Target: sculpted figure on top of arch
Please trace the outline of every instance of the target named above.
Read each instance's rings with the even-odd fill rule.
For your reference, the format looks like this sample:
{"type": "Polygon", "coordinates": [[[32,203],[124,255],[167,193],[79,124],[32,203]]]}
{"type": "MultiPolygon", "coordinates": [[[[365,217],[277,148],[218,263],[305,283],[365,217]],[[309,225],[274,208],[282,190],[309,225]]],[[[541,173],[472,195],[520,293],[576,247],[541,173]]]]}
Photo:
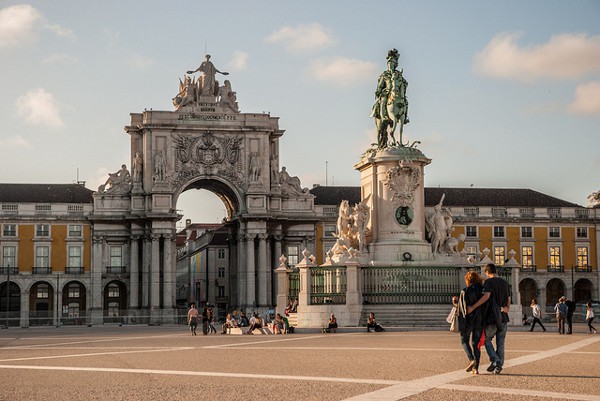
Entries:
{"type": "Polygon", "coordinates": [[[105,184],[99,186],[98,192],[103,193],[116,193],[123,194],[127,193],[131,190],[130,186],[131,182],[131,176],[125,164],[123,164],[120,170],[114,173],[109,173],[109,177],[105,183],[105,184]]]}
{"type": "Polygon", "coordinates": [[[290,176],[286,169],[285,165],[278,174],[279,183],[281,186],[281,191],[283,195],[308,195],[309,193],[308,188],[302,188],[300,179],[296,176],[290,176]]]}
{"type": "Polygon", "coordinates": [[[588,206],[593,208],[598,207],[600,207],[600,190],[595,192],[594,192],[587,197],[588,202],[588,206]]]}

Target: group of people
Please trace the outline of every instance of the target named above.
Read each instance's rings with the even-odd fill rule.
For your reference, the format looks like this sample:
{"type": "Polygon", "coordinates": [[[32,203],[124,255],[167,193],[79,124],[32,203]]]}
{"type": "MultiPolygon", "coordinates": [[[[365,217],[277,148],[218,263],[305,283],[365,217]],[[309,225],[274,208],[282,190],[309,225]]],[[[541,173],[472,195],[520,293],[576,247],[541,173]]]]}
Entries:
{"type": "Polygon", "coordinates": [[[456,314],[458,321],[458,330],[460,334],[461,344],[469,360],[466,371],[478,375],[481,355],[480,349],[484,345],[491,362],[486,371],[500,374],[503,368],[504,360],[504,348],[507,331],[508,316],[511,300],[508,283],[498,276],[496,266],[490,263],[484,267],[485,279],[475,271],[468,272],[465,277],[466,286],[461,292],[459,296],[454,296],[452,301],[457,310],[456,314]],[[494,348],[493,341],[494,337],[496,343],[494,348]]]}
{"type": "MultiPolygon", "coordinates": [[[[572,325],[574,312],[575,314],[576,304],[572,300],[568,300],[565,296],[562,296],[554,308],[556,314],[556,318],[558,326],[558,334],[573,334],[572,325]],[[566,324],[566,330],[564,329],[566,324]]],[[[586,315],[585,319],[588,325],[588,330],[589,334],[594,334],[597,332],[592,323],[594,319],[594,313],[591,301],[588,301],[586,305],[586,315]]]]}
{"type": "Polygon", "coordinates": [[[218,333],[214,326],[214,311],[212,306],[208,302],[204,305],[201,315],[193,302],[190,306],[189,311],[188,309],[187,322],[190,328],[191,333],[193,336],[197,335],[196,331],[199,324],[200,317],[202,320],[202,326],[203,334],[206,335],[214,333],[218,333]]]}

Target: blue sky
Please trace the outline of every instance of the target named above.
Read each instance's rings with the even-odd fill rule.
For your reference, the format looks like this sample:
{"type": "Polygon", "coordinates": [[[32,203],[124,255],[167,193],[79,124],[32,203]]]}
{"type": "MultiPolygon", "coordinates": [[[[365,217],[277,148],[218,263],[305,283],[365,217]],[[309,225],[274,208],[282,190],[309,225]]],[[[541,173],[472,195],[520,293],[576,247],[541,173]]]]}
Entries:
{"type": "MultiPolygon", "coordinates": [[[[340,1],[240,1],[216,2],[110,1],[0,2],[0,182],[70,183],[79,176],[93,190],[123,163],[129,165],[129,138],[122,128],[129,123],[129,114],[147,109],[174,110],[171,101],[186,70],[197,68],[207,50],[218,69],[227,71],[242,112],[270,112],[286,132],[280,143],[281,165],[301,178],[303,186],[324,185],[326,161],[329,185],[359,185],[359,174],[352,167],[375,138],[374,121],[369,117],[378,75],[385,69],[385,54],[396,47],[408,86],[410,124],[405,127],[405,139],[421,141],[420,149],[434,161],[426,169],[426,186],[529,188],[585,206],[588,194],[600,188],[600,1],[525,1],[404,1],[388,2],[340,1]]],[[[217,222],[225,213],[216,196],[187,191],[176,206],[195,221],[217,222]]]]}

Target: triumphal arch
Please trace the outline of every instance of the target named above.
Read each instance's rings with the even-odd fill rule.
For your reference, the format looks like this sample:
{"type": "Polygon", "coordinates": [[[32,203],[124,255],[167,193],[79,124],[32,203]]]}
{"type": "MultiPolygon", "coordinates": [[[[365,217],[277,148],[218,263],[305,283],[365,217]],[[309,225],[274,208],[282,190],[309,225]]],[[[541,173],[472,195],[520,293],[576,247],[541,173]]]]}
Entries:
{"type": "Polygon", "coordinates": [[[286,244],[295,244],[314,252],[315,215],[313,197],[296,176],[291,176],[281,164],[279,157],[279,140],[285,132],[279,128],[278,118],[265,113],[240,113],[236,94],[229,80],[218,81],[228,73],[217,70],[208,56],[196,70],[189,70],[179,81],[179,89],[174,97],[172,110],[145,110],[140,113],[131,113],[131,123],[124,128],[130,137],[131,157],[129,170],[125,164],[108,178],[94,195],[93,236],[92,321],[101,321],[104,311],[118,309],[130,316],[147,316],[150,323],[173,321],[175,303],[176,263],[175,237],[177,221],[182,217],[176,209],[179,195],[190,189],[206,189],[217,195],[226,206],[230,231],[229,240],[230,254],[233,260],[235,284],[232,304],[241,307],[269,307],[275,305],[273,271],[286,244]]]}

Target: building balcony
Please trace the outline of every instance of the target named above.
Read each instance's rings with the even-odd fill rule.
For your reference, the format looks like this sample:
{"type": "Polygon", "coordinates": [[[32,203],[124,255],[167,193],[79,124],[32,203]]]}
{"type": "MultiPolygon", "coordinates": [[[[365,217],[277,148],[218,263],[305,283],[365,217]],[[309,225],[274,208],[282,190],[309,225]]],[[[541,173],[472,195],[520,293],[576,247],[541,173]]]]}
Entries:
{"type": "Polygon", "coordinates": [[[127,267],[125,266],[106,266],[106,273],[109,274],[122,274],[126,273],[127,267]]]}
{"type": "Polygon", "coordinates": [[[46,274],[52,274],[52,268],[50,267],[33,267],[32,272],[33,274],[37,274],[41,275],[46,274]]]}
{"type": "Polygon", "coordinates": [[[531,265],[527,266],[522,266],[520,269],[521,272],[536,272],[537,270],[537,266],[535,265],[531,265]]]}
{"type": "Polygon", "coordinates": [[[556,273],[561,272],[561,273],[565,271],[564,269],[564,265],[548,265],[547,267],[547,271],[556,273]]]}
{"type": "Polygon", "coordinates": [[[592,272],[592,266],[575,266],[574,268],[575,272],[592,272]]]}
{"type": "Polygon", "coordinates": [[[84,267],[65,267],[65,274],[83,274],[84,272],[84,267]]]}
{"type": "Polygon", "coordinates": [[[14,275],[18,275],[19,274],[19,270],[18,267],[0,267],[0,276],[14,275]]]}

